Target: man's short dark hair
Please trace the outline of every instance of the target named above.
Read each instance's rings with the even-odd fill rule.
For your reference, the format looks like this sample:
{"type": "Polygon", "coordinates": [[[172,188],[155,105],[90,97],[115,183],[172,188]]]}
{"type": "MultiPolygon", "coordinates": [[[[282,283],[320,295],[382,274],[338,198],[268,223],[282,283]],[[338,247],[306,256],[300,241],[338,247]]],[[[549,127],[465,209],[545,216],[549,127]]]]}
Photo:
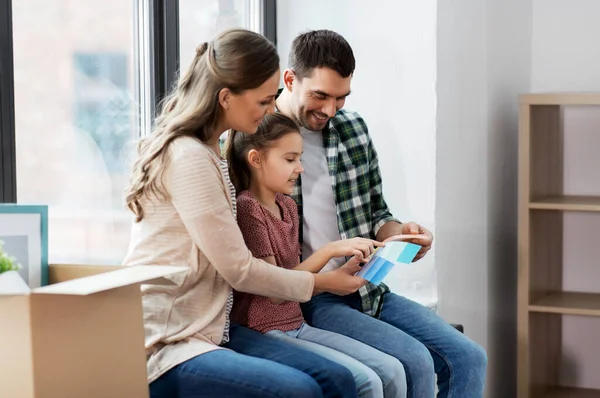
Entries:
{"type": "Polygon", "coordinates": [[[320,68],[325,67],[336,71],[344,78],[353,74],[355,67],[355,59],[352,49],[347,41],[338,33],[328,30],[317,30],[309,31],[299,35],[294,39],[289,56],[289,62],[288,67],[291,68],[299,79],[310,76],[314,68],[320,68]]]}

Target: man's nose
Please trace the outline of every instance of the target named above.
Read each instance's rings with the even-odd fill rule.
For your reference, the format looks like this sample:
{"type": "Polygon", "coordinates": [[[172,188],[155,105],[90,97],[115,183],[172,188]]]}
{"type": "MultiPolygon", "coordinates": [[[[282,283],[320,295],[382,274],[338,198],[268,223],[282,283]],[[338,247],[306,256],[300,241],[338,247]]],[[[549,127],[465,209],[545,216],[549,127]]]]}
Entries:
{"type": "Polygon", "coordinates": [[[334,98],[333,98],[327,102],[322,108],[322,112],[331,118],[334,117],[337,112],[336,102],[334,98]]]}

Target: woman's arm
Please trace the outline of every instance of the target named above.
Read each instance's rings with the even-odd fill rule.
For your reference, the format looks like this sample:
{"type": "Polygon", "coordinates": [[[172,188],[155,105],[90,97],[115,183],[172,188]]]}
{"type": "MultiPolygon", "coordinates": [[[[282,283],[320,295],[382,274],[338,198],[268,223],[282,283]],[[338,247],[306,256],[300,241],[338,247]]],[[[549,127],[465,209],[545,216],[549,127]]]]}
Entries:
{"type": "MultiPolygon", "coordinates": [[[[172,156],[165,174],[165,185],[173,204],[180,216],[192,240],[215,268],[233,288],[240,291],[302,302],[309,300],[315,287],[315,276],[308,272],[297,272],[276,267],[253,257],[245,244],[241,233],[233,216],[227,195],[228,191],[216,160],[202,144],[182,140],[182,143],[175,142],[170,152],[172,156]]],[[[318,284],[327,289],[328,282],[322,281],[318,284]]]]}

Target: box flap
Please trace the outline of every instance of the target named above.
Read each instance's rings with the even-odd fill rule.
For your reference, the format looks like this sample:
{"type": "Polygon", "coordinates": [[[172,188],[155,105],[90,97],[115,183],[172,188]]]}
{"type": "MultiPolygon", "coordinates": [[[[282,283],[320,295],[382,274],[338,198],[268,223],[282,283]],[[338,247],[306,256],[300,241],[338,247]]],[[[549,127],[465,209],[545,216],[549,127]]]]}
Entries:
{"type": "Polygon", "coordinates": [[[150,284],[163,277],[177,273],[186,271],[188,267],[164,266],[123,266],[117,270],[90,276],[75,279],[39,288],[33,289],[32,292],[36,294],[88,295],[133,284],[142,283],[150,284]]]}
{"type": "Polygon", "coordinates": [[[49,284],[53,284],[63,282],[70,280],[117,270],[123,266],[115,265],[89,265],[67,264],[49,264],[49,270],[48,274],[49,278],[49,284]]]}
{"type": "Polygon", "coordinates": [[[30,288],[25,282],[17,271],[8,271],[0,274],[0,295],[26,295],[30,293],[30,288]]]}

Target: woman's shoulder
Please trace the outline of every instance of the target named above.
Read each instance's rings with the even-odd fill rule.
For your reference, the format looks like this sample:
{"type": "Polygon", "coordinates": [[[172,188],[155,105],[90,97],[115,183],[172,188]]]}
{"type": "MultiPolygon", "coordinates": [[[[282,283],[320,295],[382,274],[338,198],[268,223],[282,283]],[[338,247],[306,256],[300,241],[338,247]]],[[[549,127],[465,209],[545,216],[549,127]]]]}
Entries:
{"type": "Polygon", "coordinates": [[[174,139],[170,144],[169,149],[174,159],[186,158],[190,155],[197,156],[211,160],[217,164],[219,159],[217,157],[208,147],[199,140],[195,138],[187,136],[182,136],[174,139]]]}

